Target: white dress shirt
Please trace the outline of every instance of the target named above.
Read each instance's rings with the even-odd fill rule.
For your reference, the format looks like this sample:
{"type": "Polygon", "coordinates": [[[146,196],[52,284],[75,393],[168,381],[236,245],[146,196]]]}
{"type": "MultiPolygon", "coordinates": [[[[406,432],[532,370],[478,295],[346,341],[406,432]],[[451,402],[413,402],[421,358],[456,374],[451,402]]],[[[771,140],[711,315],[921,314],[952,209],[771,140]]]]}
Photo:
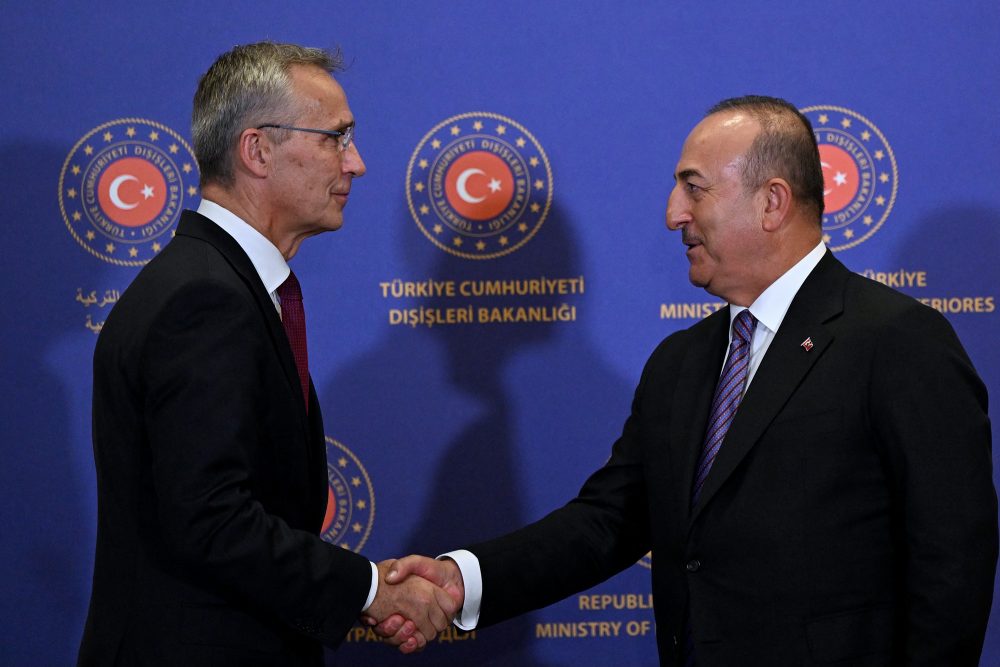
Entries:
{"type": "MultiPolygon", "coordinates": [[[[826,251],[825,245],[821,241],[817,246],[760,294],[749,308],[757,323],[752,340],[747,381],[747,388],[752,380],[792,301],[806,279],[822,258],[826,251]]],[[[729,343],[732,341],[732,325],[737,315],[748,308],[730,305],[729,343]]]]}
{"type": "MultiPolygon", "coordinates": [[[[787,312],[792,301],[806,279],[827,251],[822,241],[817,246],[761,293],[749,308],[757,323],[752,341],[747,382],[748,386],[787,312]]],[[[438,558],[449,558],[455,561],[462,574],[465,590],[465,601],[459,617],[455,619],[455,625],[464,630],[474,630],[478,623],[483,592],[483,585],[480,565],[477,556],[466,550],[457,550],[443,555],[438,558]]],[[[732,337],[732,324],[738,314],[748,308],[730,305],[729,342],[732,337]]],[[[719,371],[720,375],[725,361],[719,371]]]]}
{"type": "Polygon", "coordinates": [[[290,269],[283,256],[273,243],[254,228],[229,210],[207,199],[202,200],[197,212],[212,221],[230,235],[246,253],[280,314],[280,300],[277,295],[277,289],[286,280],[290,273],[290,269]]]}
{"type": "MultiPolygon", "coordinates": [[[[277,289],[289,276],[290,270],[282,254],[273,243],[249,224],[227,209],[213,202],[203,198],[197,212],[210,220],[231,236],[248,256],[276,308],[277,312],[281,315],[280,299],[277,294],[277,289]]],[[[371,561],[372,575],[369,594],[362,612],[368,609],[376,596],[379,580],[377,566],[371,561]]]]}

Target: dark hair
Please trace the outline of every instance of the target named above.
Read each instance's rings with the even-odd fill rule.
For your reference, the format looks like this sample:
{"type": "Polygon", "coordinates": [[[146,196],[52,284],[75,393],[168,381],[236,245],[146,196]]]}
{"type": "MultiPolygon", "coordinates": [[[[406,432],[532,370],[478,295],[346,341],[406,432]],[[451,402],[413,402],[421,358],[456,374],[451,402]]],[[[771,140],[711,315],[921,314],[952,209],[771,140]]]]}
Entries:
{"type": "MultiPolygon", "coordinates": [[[[266,123],[292,124],[299,110],[292,94],[289,70],[294,65],[315,66],[330,72],[340,71],[342,64],[341,55],[316,48],[266,41],[235,47],[218,58],[201,78],[193,101],[192,136],[202,184],[214,182],[230,186],[234,180],[233,149],[240,134],[247,128],[266,123]]],[[[286,133],[276,132],[273,136],[275,142],[280,143],[286,133]]]]}
{"type": "Polygon", "coordinates": [[[747,95],[723,100],[711,107],[705,116],[727,111],[746,111],[759,122],[761,129],[746,153],[741,175],[744,187],[749,190],[757,189],[770,178],[777,176],[788,181],[795,199],[815,212],[817,223],[821,224],[824,207],[824,183],[818,148],[811,122],[794,105],[780,98],[756,95],[747,95]]]}

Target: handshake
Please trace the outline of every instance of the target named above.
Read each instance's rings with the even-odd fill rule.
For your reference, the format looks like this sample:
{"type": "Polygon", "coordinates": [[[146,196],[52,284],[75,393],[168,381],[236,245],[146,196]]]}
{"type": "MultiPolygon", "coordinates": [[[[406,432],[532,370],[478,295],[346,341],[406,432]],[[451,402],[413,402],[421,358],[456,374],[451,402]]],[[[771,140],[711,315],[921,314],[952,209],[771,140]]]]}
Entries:
{"type": "Polygon", "coordinates": [[[398,560],[390,559],[378,563],[379,583],[375,598],[362,617],[362,622],[370,627],[387,643],[397,647],[402,653],[407,654],[422,650],[430,640],[449,625],[465,604],[465,590],[462,575],[456,563],[450,559],[436,560],[421,556],[409,556],[398,560]]]}

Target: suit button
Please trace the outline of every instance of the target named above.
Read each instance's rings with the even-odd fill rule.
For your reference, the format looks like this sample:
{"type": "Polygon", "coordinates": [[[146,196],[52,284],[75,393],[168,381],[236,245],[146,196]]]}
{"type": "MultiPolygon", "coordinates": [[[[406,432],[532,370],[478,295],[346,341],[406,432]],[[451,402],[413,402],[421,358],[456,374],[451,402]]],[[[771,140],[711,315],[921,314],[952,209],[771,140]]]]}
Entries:
{"type": "Polygon", "coordinates": [[[701,565],[700,560],[694,559],[686,563],[685,567],[687,571],[692,573],[696,572],[700,569],[701,565]]]}

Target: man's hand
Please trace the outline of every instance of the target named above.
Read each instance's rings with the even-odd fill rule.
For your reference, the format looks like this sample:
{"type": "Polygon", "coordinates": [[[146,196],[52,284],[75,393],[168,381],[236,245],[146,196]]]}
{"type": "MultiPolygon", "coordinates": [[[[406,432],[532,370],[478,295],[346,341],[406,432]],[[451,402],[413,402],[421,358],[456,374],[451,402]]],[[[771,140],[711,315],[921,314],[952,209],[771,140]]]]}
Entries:
{"type": "Polygon", "coordinates": [[[390,585],[380,585],[374,601],[367,611],[367,623],[381,623],[376,630],[387,642],[398,647],[402,653],[411,653],[421,649],[442,630],[446,628],[461,607],[464,591],[456,595],[454,582],[449,582],[450,591],[446,592],[442,587],[421,576],[408,576],[411,569],[430,572],[426,567],[414,568],[410,562],[411,557],[402,561],[386,560],[377,565],[382,583],[390,585]],[[405,569],[398,567],[401,562],[406,562],[405,569]]]}
{"type": "Polygon", "coordinates": [[[449,558],[437,560],[417,555],[412,555],[395,561],[390,567],[385,579],[387,583],[393,584],[403,581],[412,575],[423,578],[444,590],[454,601],[457,606],[456,611],[461,609],[464,604],[464,583],[460,570],[455,562],[449,558]]]}
{"type": "MultiPolygon", "coordinates": [[[[416,579],[431,583],[439,590],[444,592],[454,605],[449,618],[453,618],[464,605],[464,583],[459,569],[455,562],[449,559],[436,560],[421,556],[414,555],[395,561],[384,561],[388,566],[388,571],[382,579],[393,587],[406,585],[416,579]]],[[[381,620],[373,630],[388,643],[397,646],[404,653],[409,653],[424,647],[425,643],[419,632],[414,633],[415,626],[410,617],[397,613],[381,620]]],[[[369,608],[369,624],[374,625],[372,618],[376,616],[369,608]]]]}

